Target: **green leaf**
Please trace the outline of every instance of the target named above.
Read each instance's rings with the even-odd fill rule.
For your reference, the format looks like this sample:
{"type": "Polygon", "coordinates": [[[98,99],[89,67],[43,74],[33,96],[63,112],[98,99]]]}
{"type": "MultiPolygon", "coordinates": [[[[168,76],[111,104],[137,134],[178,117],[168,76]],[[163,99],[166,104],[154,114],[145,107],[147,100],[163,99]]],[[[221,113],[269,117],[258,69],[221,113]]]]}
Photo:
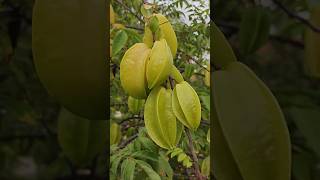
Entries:
{"type": "Polygon", "coordinates": [[[187,156],[185,153],[181,153],[181,155],[180,153],[177,159],[179,163],[180,162],[184,160],[187,156]]]}
{"type": "Polygon", "coordinates": [[[138,34],[136,30],[135,32],[135,30],[126,28],[125,30],[124,28],[124,30],[132,41],[133,44],[137,43],[141,43],[142,42],[142,38],[140,34],[139,36],[139,32],[138,34]]]}
{"type": "Polygon", "coordinates": [[[210,172],[210,156],[206,157],[203,161],[201,165],[201,173],[205,175],[205,176],[209,176],[210,172]]]}
{"type": "Polygon", "coordinates": [[[201,101],[205,108],[210,111],[210,96],[208,95],[206,96],[200,96],[201,101]]]}
{"type": "Polygon", "coordinates": [[[154,171],[150,165],[145,162],[140,160],[136,160],[137,164],[144,170],[150,179],[155,180],[161,180],[160,176],[154,171]]]}
{"type": "Polygon", "coordinates": [[[183,161],[183,166],[187,167],[188,163],[190,162],[188,158],[185,158],[183,161]]]}
{"type": "Polygon", "coordinates": [[[195,67],[193,66],[195,65],[189,64],[185,64],[184,73],[183,73],[185,78],[188,79],[193,75],[195,67]]]}
{"type": "Polygon", "coordinates": [[[152,16],[150,19],[149,26],[151,31],[154,33],[159,29],[159,21],[157,17],[156,16],[152,16]]]}
{"type": "Polygon", "coordinates": [[[240,27],[240,34],[239,32],[240,40],[240,50],[242,54],[246,55],[255,51],[259,48],[265,43],[267,42],[269,34],[270,24],[269,16],[268,16],[267,12],[265,12],[263,8],[257,7],[251,7],[253,8],[248,8],[244,11],[240,27]]]}
{"type": "Polygon", "coordinates": [[[139,136],[138,140],[140,141],[143,147],[153,152],[156,152],[157,151],[157,147],[153,142],[153,141],[148,138],[140,136],[139,136]]]}
{"type": "Polygon", "coordinates": [[[124,156],[120,156],[118,157],[113,161],[112,162],[111,169],[110,169],[112,173],[116,175],[117,173],[118,168],[119,164],[123,157],[124,156]]]}
{"type": "Polygon", "coordinates": [[[123,180],[133,180],[134,176],[134,172],[136,164],[136,161],[134,159],[128,158],[124,160],[121,167],[121,176],[123,180]]]}
{"type": "Polygon", "coordinates": [[[219,68],[223,68],[227,66],[230,62],[232,62],[236,61],[236,57],[230,45],[227,40],[223,34],[219,29],[213,21],[211,24],[211,31],[212,43],[210,44],[210,48],[212,51],[213,64],[217,67],[219,68]]]}
{"type": "Polygon", "coordinates": [[[173,150],[171,154],[171,158],[172,158],[181,153],[183,153],[183,150],[179,148],[177,148],[173,150]]]}
{"type": "Polygon", "coordinates": [[[140,9],[141,12],[144,17],[148,17],[152,15],[153,9],[152,11],[152,6],[147,4],[143,4],[140,9]]]}
{"type": "Polygon", "coordinates": [[[147,159],[153,161],[158,161],[158,155],[159,154],[148,151],[137,151],[131,154],[132,157],[135,157],[135,159],[147,159]]]}
{"type": "MultiPolygon", "coordinates": [[[[213,101],[217,116],[216,122],[218,121],[222,131],[221,132],[224,137],[242,176],[243,179],[276,180],[289,180],[291,172],[291,148],[289,134],[283,114],[276,100],[268,88],[264,84],[248,67],[243,64],[238,62],[228,64],[224,71],[215,71],[213,75],[213,81],[215,84],[213,87],[213,101]]],[[[221,156],[221,154],[213,154],[213,157],[217,156],[221,156]]],[[[211,140],[217,144],[216,139],[211,140]]],[[[213,133],[217,130],[213,128],[213,133]]]]}
{"type": "Polygon", "coordinates": [[[116,34],[113,40],[112,49],[112,56],[114,56],[118,53],[119,53],[121,49],[125,46],[128,39],[128,36],[126,32],[122,30],[119,30],[116,34]]]}
{"type": "Polygon", "coordinates": [[[167,175],[169,179],[172,179],[173,175],[173,171],[170,165],[170,164],[165,158],[162,154],[160,154],[158,164],[158,168],[161,172],[161,170],[164,171],[167,175]]]}

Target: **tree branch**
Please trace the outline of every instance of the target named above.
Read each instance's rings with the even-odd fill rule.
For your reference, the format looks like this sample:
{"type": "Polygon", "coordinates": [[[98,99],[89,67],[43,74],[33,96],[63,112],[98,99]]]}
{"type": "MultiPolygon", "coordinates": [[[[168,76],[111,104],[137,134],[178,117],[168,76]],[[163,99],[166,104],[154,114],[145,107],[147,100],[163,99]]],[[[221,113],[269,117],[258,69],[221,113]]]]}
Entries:
{"type": "Polygon", "coordinates": [[[190,150],[192,155],[193,164],[196,176],[198,180],[203,180],[204,177],[202,175],[199,168],[199,164],[197,156],[193,145],[193,141],[191,135],[191,133],[189,129],[185,128],[185,132],[188,138],[189,143],[188,144],[190,150]]]}
{"type": "Polygon", "coordinates": [[[280,2],[277,0],[272,0],[272,1],[275,5],[286,13],[289,17],[297,20],[308,27],[315,32],[320,33],[320,27],[315,26],[315,25],[306,19],[298,15],[291,11],[280,2]]]}
{"type": "Polygon", "coordinates": [[[125,27],[130,29],[134,29],[140,31],[144,31],[144,29],[140,27],[138,27],[126,25],[125,27]]]}
{"type": "MultiPolygon", "coordinates": [[[[294,40],[289,38],[271,34],[270,36],[269,34],[269,40],[273,40],[290,45],[294,47],[301,48],[303,49],[304,47],[304,43],[302,41],[294,40]]],[[[230,31],[231,34],[238,33],[236,32],[240,30],[239,29],[236,25],[228,24],[230,23],[220,22],[215,23],[220,27],[221,27],[225,28],[230,29],[231,33],[230,31]]]]}
{"type": "Polygon", "coordinates": [[[124,141],[119,145],[117,150],[116,151],[124,148],[125,147],[135,139],[138,137],[138,134],[136,134],[130,137],[124,141]]]}
{"type": "Polygon", "coordinates": [[[131,116],[133,117],[129,117],[124,119],[119,122],[119,124],[122,124],[127,121],[133,119],[143,120],[143,117],[137,116],[131,116]]]}
{"type": "Polygon", "coordinates": [[[115,0],[115,2],[116,2],[122,6],[127,10],[133,15],[143,24],[144,24],[144,22],[142,18],[137,15],[138,14],[134,12],[130,9],[132,8],[130,8],[126,5],[120,1],[119,0],[115,0]]]}

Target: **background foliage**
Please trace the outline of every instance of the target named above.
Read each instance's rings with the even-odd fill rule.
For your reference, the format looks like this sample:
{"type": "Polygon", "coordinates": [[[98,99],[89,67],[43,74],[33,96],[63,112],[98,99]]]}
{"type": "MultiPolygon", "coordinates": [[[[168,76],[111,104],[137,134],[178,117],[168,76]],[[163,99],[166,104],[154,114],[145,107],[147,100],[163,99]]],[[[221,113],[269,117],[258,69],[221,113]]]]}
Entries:
{"type": "Polygon", "coordinates": [[[307,24],[309,13],[310,8],[315,5],[304,0],[288,1],[290,0],[267,0],[257,1],[245,0],[239,1],[231,0],[229,1],[217,0],[213,3],[214,9],[213,16],[216,23],[224,32],[234,49],[239,61],[243,62],[252,68],[257,75],[263,80],[272,91],[278,100],[286,118],[290,133],[292,144],[293,159],[292,168],[292,179],[299,180],[315,180],[320,179],[319,168],[319,141],[315,140],[319,137],[320,97],[319,91],[320,85],[320,80],[306,74],[304,67],[305,66],[304,57],[304,34],[306,29],[310,28],[307,24]],[[255,44],[250,47],[247,45],[251,43],[255,44]]]}

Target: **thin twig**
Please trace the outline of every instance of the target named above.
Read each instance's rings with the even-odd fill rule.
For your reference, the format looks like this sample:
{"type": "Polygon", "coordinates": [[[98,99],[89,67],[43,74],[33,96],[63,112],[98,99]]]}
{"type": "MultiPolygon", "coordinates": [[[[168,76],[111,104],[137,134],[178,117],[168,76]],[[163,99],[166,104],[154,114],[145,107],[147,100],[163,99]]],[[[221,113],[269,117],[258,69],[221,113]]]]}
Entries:
{"type": "Polygon", "coordinates": [[[137,116],[131,116],[133,117],[129,117],[124,119],[119,122],[119,124],[121,124],[129,120],[134,119],[143,120],[143,117],[137,116]]]}
{"type": "Polygon", "coordinates": [[[135,139],[138,137],[138,134],[136,134],[130,137],[124,141],[119,145],[117,150],[122,149],[125,147],[135,139]]]}
{"type": "Polygon", "coordinates": [[[198,158],[197,157],[194,146],[193,145],[193,141],[191,135],[191,133],[189,129],[185,128],[185,132],[188,138],[189,143],[188,144],[190,150],[192,155],[193,164],[195,171],[196,176],[198,180],[203,180],[203,177],[200,171],[199,166],[198,158]]]}
{"type": "Polygon", "coordinates": [[[134,29],[140,31],[144,31],[144,29],[140,27],[138,27],[126,25],[125,27],[130,29],[134,29]]]}
{"type": "Polygon", "coordinates": [[[277,41],[281,43],[286,43],[298,48],[304,49],[304,43],[302,41],[291,39],[288,38],[275,35],[273,35],[269,37],[271,38],[269,39],[277,41]]]}
{"type": "Polygon", "coordinates": [[[206,126],[210,126],[210,122],[206,120],[204,120],[202,119],[200,123],[202,124],[200,125],[206,126]]]}
{"type": "Polygon", "coordinates": [[[276,6],[282,10],[291,18],[295,19],[309,27],[309,28],[315,32],[320,33],[320,27],[315,26],[315,25],[306,19],[298,15],[291,11],[280,2],[277,0],[272,0],[272,1],[276,6]]]}
{"type": "Polygon", "coordinates": [[[126,9],[133,15],[143,24],[144,24],[144,22],[142,18],[137,15],[137,13],[132,11],[131,8],[130,8],[126,5],[118,0],[114,1],[116,2],[122,6],[126,9]]]}
{"type": "MultiPolygon", "coordinates": [[[[209,70],[197,61],[192,57],[190,55],[186,54],[185,55],[190,59],[188,60],[192,60],[194,62],[203,69],[209,72],[209,70]]],[[[179,50],[178,49],[178,53],[184,54],[183,53],[183,52],[179,50]]]]}

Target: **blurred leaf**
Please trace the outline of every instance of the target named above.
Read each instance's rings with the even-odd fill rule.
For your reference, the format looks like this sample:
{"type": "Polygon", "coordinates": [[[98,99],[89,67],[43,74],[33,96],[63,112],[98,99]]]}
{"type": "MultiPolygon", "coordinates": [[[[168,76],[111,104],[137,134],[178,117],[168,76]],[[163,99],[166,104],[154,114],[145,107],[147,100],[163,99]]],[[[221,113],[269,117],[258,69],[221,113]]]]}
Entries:
{"type": "Polygon", "coordinates": [[[294,153],[293,156],[293,163],[292,167],[293,175],[296,180],[312,180],[312,158],[309,153],[303,152],[301,153],[294,153]]]}
{"type": "Polygon", "coordinates": [[[240,27],[240,30],[239,34],[240,38],[240,50],[242,54],[246,55],[253,52],[262,46],[268,39],[270,26],[270,22],[269,17],[265,10],[259,7],[252,7],[254,8],[250,8],[244,9],[244,10],[240,27]]]}
{"type": "Polygon", "coordinates": [[[297,108],[293,107],[290,111],[292,118],[297,126],[299,130],[304,136],[306,139],[308,145],[314,150],[316,154],[320,157],[320,145],[319,141],[320,133],[319,128],[320,130],[320,118],[319,120],[320,114],[320,107],[318,107],[314,109],[309,109],[297,108]]]}

